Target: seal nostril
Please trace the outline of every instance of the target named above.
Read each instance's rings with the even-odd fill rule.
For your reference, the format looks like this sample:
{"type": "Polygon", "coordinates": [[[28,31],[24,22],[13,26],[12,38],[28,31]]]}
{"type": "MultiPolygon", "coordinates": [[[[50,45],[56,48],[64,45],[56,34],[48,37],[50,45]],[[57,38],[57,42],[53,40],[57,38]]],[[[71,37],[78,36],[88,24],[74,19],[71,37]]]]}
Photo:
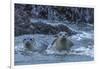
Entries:
{"type": "Polygon", "coordinates": [[[27,41],[26,46],[30,46],[30,43],[28,42],[27,41]]]}
{"type": "Polygon", "coordinates": [[[65,37],[64,35],[63,37],[65,37]]]}
{"type": "Polygon", "coordinates": [[[30,43],[26,43],[25,48],[29,50],[33,49],[32,48],[31,44],[30,43]]]}

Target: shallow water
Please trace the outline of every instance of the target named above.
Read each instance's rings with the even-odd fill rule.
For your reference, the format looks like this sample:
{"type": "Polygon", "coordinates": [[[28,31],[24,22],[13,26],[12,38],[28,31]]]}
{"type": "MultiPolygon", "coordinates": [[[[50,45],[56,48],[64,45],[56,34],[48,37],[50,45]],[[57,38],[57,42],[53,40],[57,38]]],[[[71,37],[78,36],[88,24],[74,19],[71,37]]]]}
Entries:
{"type": "Polygon", "coordinates": [[[67,55],[62,55],[59,53],[55,53],[51,51],[48,52],[47,50],[46,54],[35,52],[28,54],[24,54],[23,49],[24,49],[22,40],[25,38],[34,38],[36,41],[37,46],[38,46],[37,48],[42,51],[46,50],[47,47],[50,46],[50,45],[55,38],[54,39],[53,35],[36,34],[34,36],[30,34],[28,35],[24,35],[16,37],[15,38],[15,62],[14,60],[16,66],[17,65],[22,65],[37,64],[53,63],[68,62],[74,62],[89,61],[93,61],[94,59],[94,37],[93,28],[91,25],[90,27],[88,26],[87,30],[84,26],[83,29],[81,26],[81,30],[76,26],[76,30],[74,25],[69,25],[70,28],[72,26],[73,29],[74,26],[74,31],[75,30],[79,33],[78,34],[70,36],[69,39],[73,42],[74,46],[71,48],[71,52],[67,55]]]}
{"type": "Polygon", "coordinates": [[[54,39],[52,36],[53,35],[43,35],[37,34],[33,36],[31,35],[25,35],[17,37],[16,36],[15,43],[16,43],[15,46],[15,65],[24,65],[33,64],[37,64],[52,63],[67,62],[73,62],[88,61],[92,61],[94,60],[94,56],[93,51],[94,53],[93,42],[93,36],[90,36],[87,38],[88,35],[80,34],[74,35],[70,37],[69,37],[72,41],[74,44],[74,46],[72,48],[72,52],[69,53],[71,54],[66,55],[62,55],[54,53],[52,53],[52,51],[45,53],[47,54],[43,54],[36,52],[34,52],[30,54],[23,55],[24,52],[22,50],[23,48],[22,39],[26,37],[35,37],[36,39],[37,44],[39,47],[37,48],[43,48],[43,51],[46,46],[42,46],[43,43],[45,43],[49,45],[54,39]]]}
{"type": "Polygon", "coordinates": [[[93,57],[91,57],[84,55],[43,55],[37,54],[29,56],[25,56],[16,54],[15,56],[17,56],[15,58],[16,62],[15,60],[15,65],[23,65],[36,64],[41,64],[50,63],[54,63],[67,62],[74,62],[87,61],[93,61],[93,57]]]}

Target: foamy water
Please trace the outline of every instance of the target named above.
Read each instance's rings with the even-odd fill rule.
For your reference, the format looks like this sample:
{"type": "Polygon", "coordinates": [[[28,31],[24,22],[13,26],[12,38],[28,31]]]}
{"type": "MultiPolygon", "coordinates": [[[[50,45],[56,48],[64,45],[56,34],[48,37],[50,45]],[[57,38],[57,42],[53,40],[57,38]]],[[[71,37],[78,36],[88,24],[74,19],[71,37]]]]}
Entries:
{"type": "Polygon", "coordinates": [[[15,53],[15,63],[16,65],[19,64],[17,65],[22,64],[35,64],[44,63],[48,63],[63,62],[72,62],[76,61],[74,62],[79,61],[88,61],[93,60],[94,56],[94,50],[93,45],[88,42],[91,42],[91,39],[93,42],[93,35],[92,35],[89,33],[83,33],[85,32],[81,33],[80,35],[80,33],[69,37],[69,38],[74,44],[74,45],[69,53],[68,53],[65,51],[60,52],[51,50],[47,50],[46,51],[47,46],[51,46],[50,45],[55,38],[54,39],[53,35],[49,35],[37,34],[33,35],[35,36],[31,35],[26,35],[20,36],[15,38],[15,51],[18,53],[15,53]],[[30,37],[35,39],[36,41],[36,43],[39,49],[44,50],[46,50],[45,53],[45,55],[37,52],[33,52],[32,54],[28,55],[23,55],[24,52],[23,51],[24,47],[23,46],[22,40],[27,37],[30,37]],[[59,56],[60,57],[56,58],[57,56],[55,57],[54,55],[59,55],[59,56]],[[64,60],[63,61],[61,57],[63,57],[64,60]],[[62,56],[66,55],[65,56],[65,57],[62,56]],[[89,41],[86,41],[87,40],[89,41]],[[84,43],[86,44],[83,44],[84,43]]]}

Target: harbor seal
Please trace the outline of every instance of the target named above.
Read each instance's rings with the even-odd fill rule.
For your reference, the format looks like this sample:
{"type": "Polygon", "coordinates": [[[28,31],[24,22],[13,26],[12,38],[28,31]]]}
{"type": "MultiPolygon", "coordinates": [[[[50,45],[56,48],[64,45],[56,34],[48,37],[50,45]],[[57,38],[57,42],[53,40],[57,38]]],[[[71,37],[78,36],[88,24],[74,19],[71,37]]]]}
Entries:
{"type": "Polygon", "coordinates": [[[34,38],[24,38],[23,41],[24,51],[27,52],[32,52],[36,51],[36,48],[37,46],[34,38]]]}
{"type": "Polygon", "coordinates": [[[58,33],[56,36],[55,34],[56,39],[52,42],[51,47],[48,48],[48,50],[56,51],[61,52],[63,51],[64,52],[68,53],[73,45],[72,41],[68,39],[68,34],[65,32],[62,32],[58,33]]]}

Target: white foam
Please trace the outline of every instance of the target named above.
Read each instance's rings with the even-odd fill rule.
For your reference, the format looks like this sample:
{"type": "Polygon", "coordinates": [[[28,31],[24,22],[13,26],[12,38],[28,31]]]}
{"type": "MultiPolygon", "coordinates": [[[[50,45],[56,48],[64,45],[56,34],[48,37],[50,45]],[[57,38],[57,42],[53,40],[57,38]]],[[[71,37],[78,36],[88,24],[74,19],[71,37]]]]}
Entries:
{"type": "Polygon", "coordinates": [[[52,54],[63,55],[68,54],[66,55],[70,54],[66,51],[65,50],[60,52],[58,51],[50,50],[46,50],[47,54],[52,54]]]}
{"type": "Polygon", "coordinates": [[[93,49],[82,47],[78,48],[72,50],[74,51],[70,53],[72,54],[79,55],[86,55],[92,57],[94,57],[94,49],[92,48],[93,49]]]}
{"type": "MultiPolygon", "coordinates": [[[[94,57],[94,53],[92,52],[94,52],[93,48],[86,48],[81,46],[81,47],[73,49],[73,52],[68,53],[70,54],[81,55],[85,55],[89,56],[94,57]]],[[[37,45],[39,45],[40,47],[42,41],[43,42],[45,43],[46,40],[49,44],[48,48],[49,48],[52,46],[50,45],[54,39],[53,36],[50,35],[50,36],[38,34],[39,35],[35,34],[37,35],[34,35],[35,40],[36,38],[37,45]]],[[[15,51],[19,51],[23,49],[23,44],[21,42],[23,41],[20,39],[25,38],[26,38],[26,36],[28,37],[28,35],[25,35],[24,36],[20,36],[15,39],[18,41],[19,41],[19,43],[14,45],[17,45],[15,47],[15,51]]],[[[90,36],[89,34],[85,33],[80,33],[82,34],[77,34],[72,36],[71,38],[73,39],[71,40],[75,39],[73,40],[78,40],[78,41],[84,38],[84,37],[88,38],[88,36],[90,36]]],[[[47,54],[69,54],[65,51],[61,52],[50,50],[46,50],[47,54]]],[[[29,37],[33,37],[33,35],[29,35],[29,37]]],[[[89,38],[90,38],[91,37],[89,37],[89,38]]],[[[16,42],[16,41],[15,40],[15,42],[16,42]]],[[[91,46],[90,45],[90,47],[91,47],[91,46]]]]}

